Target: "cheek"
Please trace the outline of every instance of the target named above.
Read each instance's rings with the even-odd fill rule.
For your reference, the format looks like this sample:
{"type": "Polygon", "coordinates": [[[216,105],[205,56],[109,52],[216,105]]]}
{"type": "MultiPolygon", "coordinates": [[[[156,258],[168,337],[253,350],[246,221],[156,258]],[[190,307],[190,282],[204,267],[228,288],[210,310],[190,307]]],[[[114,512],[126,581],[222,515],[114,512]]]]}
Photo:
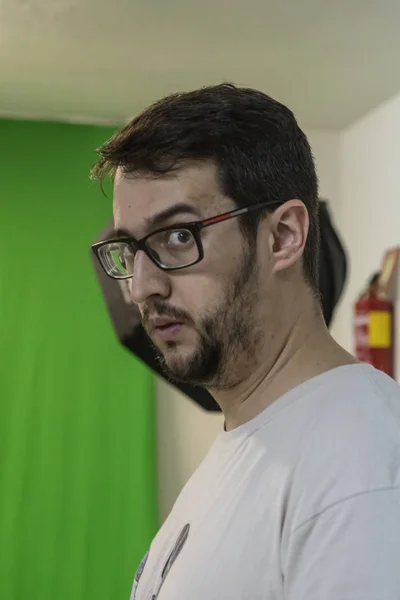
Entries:
{"type": "Polygon", "coordinates": [[[193,273],[176,282],[171,297],[171,303],[181,308],[190,314],[191,318],[196,322],[200,320],[207,314],[212,313],[215,308],[219,306],[224,297],[223,293],[224,289],[221,275],[213,277],[209,275],[193,273]]]}
{"type": "Polygon", "coordinates": [[[243,265],[244,253],[241,237],[239,232],[235,231],[220,231],[220,237],[213,238],[213,243],[207,248],[205,246],[205,257],[203,263],[200,263],[207,272],[209,279],[209,286],[221,291],[225,290],[229,284],[235,277],[243,265]]]}
{"type": "Polygon", "coordinates": [[[171,302],[187,311],[195,321],[204,315],[211,312],[220,307],[222,302],[226,302],[226,295],[232,282],[236,277],[243,264],[243,251],[238,234],[234,235],[230,231],[230,235],[226,235],[217,240],[204,240],[204,258],[201,262],[187,270],[176,273],[173,280],[171,302]]]}

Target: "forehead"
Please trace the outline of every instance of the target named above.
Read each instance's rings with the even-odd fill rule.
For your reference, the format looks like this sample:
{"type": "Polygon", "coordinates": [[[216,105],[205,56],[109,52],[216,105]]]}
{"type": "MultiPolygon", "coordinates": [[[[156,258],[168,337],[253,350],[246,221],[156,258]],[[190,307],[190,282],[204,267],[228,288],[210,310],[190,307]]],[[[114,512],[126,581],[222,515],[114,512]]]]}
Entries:
{"type": "Polygon", "coordinates": [[[183,168],[171,174],[156,178],[138,175],[130,176],[117,171],[114,184],[114,200],[113,205],[115,229],[124,229],[136,235],[145,235],[146,224],[150,222],[153,216],[177,204],[187,204],[195,209],[200,219],[211,214],[220,208],[229,208],[230,204],[220,191],[214,165],[207,163],[202,163],[183,168]]]}

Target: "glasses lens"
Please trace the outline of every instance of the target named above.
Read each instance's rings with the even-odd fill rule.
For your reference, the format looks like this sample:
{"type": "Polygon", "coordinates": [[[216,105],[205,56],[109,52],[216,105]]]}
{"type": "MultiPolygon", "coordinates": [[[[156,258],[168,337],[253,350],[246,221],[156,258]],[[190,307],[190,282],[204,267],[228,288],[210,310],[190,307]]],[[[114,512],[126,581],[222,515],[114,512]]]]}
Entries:
{"type": "Polygon", "coordinates": [[[122,279],[131,276],[133,271],[134,257],[134,253],[130,245],[125,242],[110,242],[100,247],[99,256],[101,262],[107,274],[111,277],[118,279],[122,279]]]}
{"type": "Polygon", "coordinates": [[[160,266],[168,268],[177,268],[187,266],[196,262],[199,257],[199,249],[195,238],[191,231],[187,229],[172,229],[162,232],[156,233],[147,239],[147,248],[149,252],[155,260],[160,266]]]}

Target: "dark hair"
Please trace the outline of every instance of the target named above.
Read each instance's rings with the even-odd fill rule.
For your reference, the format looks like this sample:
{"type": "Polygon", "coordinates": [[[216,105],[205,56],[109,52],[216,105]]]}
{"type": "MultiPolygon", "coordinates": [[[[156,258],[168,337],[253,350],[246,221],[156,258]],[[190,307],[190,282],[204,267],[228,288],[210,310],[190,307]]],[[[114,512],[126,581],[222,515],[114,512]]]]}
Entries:
{"type": "MultiPolygon", "coordinates": [[[[220,186],[224,194],[230,197],[239,207],[268,200],[280,203],[296,198],[303,201],[309,212],[310,226],[303,258],[305,279],[314,291],[318,290],[318,252],[319,246],[318,183],[311,148],[305,135],[298,125],[293,113],[285,106],[261,92],[224,83],[184,93],[173,94],[157,102],[136,117],[126,126],[98,149],[100,159],[91,172],[92,178],[101,180],[108,174],[113,176],[118,167],[125,173],[145,173],[156,175],[167,173],[183,166],[187,161],[200,160],[212,160],[217,165],[220,186]]],[[[263,212],[243,220],[242,225],[247,234],[254,237],[263,212]]]]}

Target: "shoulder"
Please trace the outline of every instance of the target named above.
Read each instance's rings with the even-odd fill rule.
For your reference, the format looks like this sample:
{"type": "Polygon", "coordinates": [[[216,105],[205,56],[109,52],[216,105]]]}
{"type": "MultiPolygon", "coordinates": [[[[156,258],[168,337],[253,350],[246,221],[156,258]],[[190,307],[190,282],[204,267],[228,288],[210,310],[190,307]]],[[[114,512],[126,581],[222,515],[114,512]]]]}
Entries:
{"type": "Polygon", "coordinates": [[[348,370],[345,376],[339,375],[327,386],[320,388],[320,398],[310,400],[308,423],[299,442],[296,463],[293,470],[289,503],[292,525],[296,527],[332,505],[357,495],[376,490],[400,487],[400,387],[388,377],[372,368],[363,365],[353,371],[348,370]]]}

